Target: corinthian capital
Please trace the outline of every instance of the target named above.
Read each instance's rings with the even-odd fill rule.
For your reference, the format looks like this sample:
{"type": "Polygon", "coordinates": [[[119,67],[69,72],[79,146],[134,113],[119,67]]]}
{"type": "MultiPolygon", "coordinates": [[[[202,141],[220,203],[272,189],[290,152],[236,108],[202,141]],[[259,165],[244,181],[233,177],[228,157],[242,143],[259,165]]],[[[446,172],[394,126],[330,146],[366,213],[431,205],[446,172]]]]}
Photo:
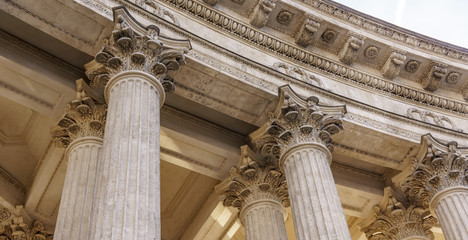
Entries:
{"type": "Polygon", "coordinates": [[[248,146],[243,146],[241,149],[241,160],[238,167],[231,169],[229,178],[222,184],[227,186],[222,198],[225,206],[232,206],[242,210],[246,204],[259,200],[273,200],[282,204],[287,208],[289,205],[289,196],[285,177],[279,170],[276,164],[270,161],[266,158],[259,158],[248,146]]]}
{"type": "Polygon", "coordinates": [[[77,81],[77,89],[76,98],[66,105],[65,113],[56,125],[58,126],[54,128],[51,134],[54,142],[58,147],[66,147],[75,140],[82,137],[97,137],[102,138],[105,124],[107,106],[103,103],[103,99],[96,95],[81,79],[77,81]]]}
{"type": "Polygon", "coordinates": [[[422,139],[421,148],[413,163],[413,172],[408,178],[404,186],[406,193],[417,201],[421,201],[426,208],[436,194],[453,187],[468,187],[468,161],[467,156],[468,152],[468,148],[459,148],[457,142],[450,142],[447,144],[440,143],[430,135],[425,135],[422,139]]]}
{"type": "Polygon", "coordinates": [[[274,113],[270,113],[270,120],[258,130],[250,135],[252,141],[256,143],[262,154],[274,156],[279,159],[284,152],[293,147],[305,143],[312,143],[322,145],[333,152],[333,148],[331,136],[343,129],[341,117],[346,113],[346,108],[344,105],[340,106],[332,106],[320,105],[317,97],[313,96],[305,99],[298,95],[288,86],[283,86],[279,88],[279,102],[274,113]]]}
{"type": "Polygon", "coordinates": [[[160,36],[160,31],[158,27],[152,25],[145,28],[133,18],[124,7],[114,8],[114,29],[110,38],[105,41],[101,51],[95,56],[95,60],[99,65],[89,64],[87,74],[92,83],[91,86],[104,87],[111,78],[115,75],[122,72],[131,70],[142,71],[156,77],[162,84],[166,91],[174,91],[173,79],[169,75],[170,71],[177,70],[180,66],[185,64],[185,59],[184,54],[191,48],[190,43],[186,40],[176,40],[160,36]]]}
{"type": "Polygon", "coordinates": [[[437,223],[436,219],[432,217],[429,210],[409,203],[404,200],[398,200],[394,195],[390,188],[385,188],[385,195],[380,205],[373,206],[373,216],[365,220],[361,225],[361,229],[365,233],[368,240],[393,240],[416,239],[434,239],[434,235],[430,229],[437,223]]]}

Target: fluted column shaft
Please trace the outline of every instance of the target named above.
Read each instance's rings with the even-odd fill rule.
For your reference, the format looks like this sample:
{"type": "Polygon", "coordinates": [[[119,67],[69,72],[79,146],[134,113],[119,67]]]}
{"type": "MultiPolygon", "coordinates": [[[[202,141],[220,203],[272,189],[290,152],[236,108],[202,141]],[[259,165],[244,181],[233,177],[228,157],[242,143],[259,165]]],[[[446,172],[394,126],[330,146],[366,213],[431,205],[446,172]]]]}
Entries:
{"type": "Polygon", "coordinates": [[[444,234],[444,237],[448,240],[453,240],[468,239],[468,187],[460,186],[442,190],[444,191],[440,192],[433,197],[430,204],[431,208],[435,213],[438,219],[444,234]]]}
{"type": "Polygon", "coordinates": [[[105,92],[108,103],[107,121],[104,138],[104,147],[101,172],[102,176],[101,182],[103,190],[101,195],[98,199],[99,208],[97,214],[97,221],[94,239],[116,239],[152,240],[161,238],[160,207],[160,145],[159,141],[160,129],[160,106],[164,100],[164,91],[162,86],[156,78],[144,72],[138,71],[125,71],[114,76],[106,86],[105,92]]]}
{"type": "Polygon", "coordinates": [[[282,155],[281,160],[287,180],[294,220],[297,239],[303,240],[318,239],[323,240],[342,240],[351,239],[342,207],[331,171],[329,164],[330,160],[331,154],[326,148],[318,144],[311,143],[308,143],[290,148],[282,155]]]}
{"type": "Polygon", "coordinates": [[[283,213],[284,209],[281,203],[274,200],[264,199],[255,201],[246,205],[241,212],[240,218],[244,225],[246,234],[246,240],[262,240],[266,239],[273,240],[287,240],[287,235],[284,222],[284,217],[283,213]]]}
{"type": "Polygon", "coordinates": [[[96,193],[96,185],[99,173],[98,169],[99,161],[102,151],[102,138],[98,137],[83,137],[74,141],[68,146],[66,155],[68,160],[68,164],[57,221],[55,229],[54,239],[59,240],[68,240],[89,239],[90,228],[91,230],[93,200],[96,193]]]}

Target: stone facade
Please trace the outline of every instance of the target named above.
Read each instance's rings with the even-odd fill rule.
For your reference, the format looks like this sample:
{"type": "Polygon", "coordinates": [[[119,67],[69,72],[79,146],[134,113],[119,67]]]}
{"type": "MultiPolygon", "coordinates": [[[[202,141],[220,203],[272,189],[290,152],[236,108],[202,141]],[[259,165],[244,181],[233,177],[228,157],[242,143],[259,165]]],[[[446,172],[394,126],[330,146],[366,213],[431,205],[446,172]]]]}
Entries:
{"type": "Polygon", "coordinates": [[[0,44],[0,239],[178,239],[182,240],[253,239],[453,240],[468,239],[468,119],[468,50],[421,36],[348,9],[331,1],[307,0],[159,0],[123,0],[23,1],[9,0],[1,3],[0,44]]]}

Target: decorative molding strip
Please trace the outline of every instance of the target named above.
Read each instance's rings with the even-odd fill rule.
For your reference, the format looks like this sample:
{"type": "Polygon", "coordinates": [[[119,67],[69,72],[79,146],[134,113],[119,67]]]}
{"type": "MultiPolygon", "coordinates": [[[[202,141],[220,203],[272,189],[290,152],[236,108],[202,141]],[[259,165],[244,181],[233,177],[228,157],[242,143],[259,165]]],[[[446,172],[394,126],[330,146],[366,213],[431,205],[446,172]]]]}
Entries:
{"type": "Polygon", "coordinates": [[[56,29],[64,34],[69,36],[89,46],[94,46],[94,42],[89,41],[81,38],[74,34],[70,31],[66,29],[59,26],[43,17],[38,15],[26,8],[17,3],[12,0],[4,0],[5,2],[27,14],[53,28],[56,29]]]}
{"type": "Polygon", "coordinates": [[[453,59],[459,60],[464,62],[468,62],[468,54],[467,50],[460,47],[450,46],[450,44],[441,42],[436,40],[421,36],[417,36],[403,32],[404,29],[400,30],[396,30],[391,28],[399,28],[396,26],[385,26],[384,24],[362,17],[355,13],[351,12],[355,10],[339,6],[335,3],[331,3],[321,0],[301,0],[306,4],[311,6],[325,13],[341,19],[347,22],[368,30],[375,34],[394,40],[412,47],[416,47],[422,50],[447,57],[453,59]]]}
{"type": "Polygon", "coordinates": [[[370,75],[352,68],[305,51],[259,31],[236,20],[230,18],[218,11],[191,0],[162,0],[178,8],[188,12],[217,26],[249,43],[256,45],[273,52],[277,54],[324,72],[333,74],[338,78],[345,79],[354,83],[360,85],[401,98],[405,100],[409,100],[464,115],[468,115],[468,104],[463,102],[446,98],[397,84],[381,78],[370,75]]]}
{"type": "Polygon", "coordinates": [[[6,180],[23,193],[26,194],[27,192],[26,187],[17,180],[7,172],[7,171],[0,167],[0,177],[1,177],[6,180]]]}
{"type": "Polygon", "coordinates": [[[383,162],[389,162],[393,164],[399,164],[403,161],[399,160],[390,158],[380,155],[368,152],[358,149],[354,148],[344,145],[339,144],[339,143],[334,142],[332,143],[335,147],[335,151],[338,153],[344,150],[345,151],[347,151],[355,153],[357,155],[362,155],[377,159],[383,162]]]}
{"type": "Polygon", "coordinates": [[[33,55],[41,60],[40,65],[52,71],[58,68],[62,69],[74,75],[79,76],[84,76],[84,71],[56,57],[38,48],[33,46],[26,42],[1,30],[0,31],[0,43],[1,41],[0,48],[13,47],[17,50],[21,51],[24,55],[29,54],[33,55]]]}
{"type": "MultiPolygon", "coordinates": [[[[189,40],[193,43],[199,44],[216,52],[241,63],[250,68],[260,71],[273,77],[281,80],[285,83],[293,85],[314,93],[320,94],[325,97],[333,100],[365,111],[372,112],[380,116],[415,126],[425,128],[429,131],[452,135],[456,137],[466,138],[468,134],[455,131],[428,124],[399,115],[364,104],[328,91],[297,80],[289,76],[253,61],[247,59],[221,47],[206,41],[206,40],[191,33],[186,30],[169,23],[158,18],[154,15],[121,0],[111,0],[125,6],[152,21],[189,40]]],[[[188,56],[193,58],[218,70],[229,73],[258,87],[273,94],[276,94],[278,86],[262,78],[257,78],[236,69],[226,66],[211,58],[208,58],[192,49],[189,53],[188,56]]],[[[393,128],[357,115],[352,115],[351,113],[347,113],[344,118],[385,132],[410,139],[420,142],[420,135],[396,128],[393,128]]]]}
{"type": "Polygon", "coordinates": [[[203,163],[197,160],[180,153],[177,152],[163,147],[161,147],[160,152],[168,155],[196,165],[213,171],[219,171],[223,168],[226,163],[227,160],[225,158],[222,164],[218,167],[214,167],[211,165],[203,163]]]}
{"type": "Polygon", "coordinates": [[[330,166],[332,170],[335,169],[339,169],[347,171],[352,173],[357,174],[363,175],[368,177],[373,178],[379,181],[384,181],[384,177],[381,175],[363,170],[345,165],[334,161],[333,160],[330,166]]]}
{"type": "Polygon", "coordinates": [[[434,113],[433,112],[420,110],[416,108],[409,108],[407,111],[407,115],[409,118],[419,120],[430,124],[433,125],[439,126],[447,129],[451,129],[459,132],[463,132],[463,130],[456,127],[454,123],[447,117],[442,115],[438,115],[434,113]]]}
{"type": "Polygon", "coordinates": [[[224,135],[241,141],[247,139],[247,136],[245,136],[236,132],[230,130],[218,125],[207,121],[190,114],[179,110],[175,108],[171,107],[167,105],[163,105],[162,109],[161,107],[161,112],[164,113],[186,120],[197,125],[206,129],[211,130],[224,135]]]}

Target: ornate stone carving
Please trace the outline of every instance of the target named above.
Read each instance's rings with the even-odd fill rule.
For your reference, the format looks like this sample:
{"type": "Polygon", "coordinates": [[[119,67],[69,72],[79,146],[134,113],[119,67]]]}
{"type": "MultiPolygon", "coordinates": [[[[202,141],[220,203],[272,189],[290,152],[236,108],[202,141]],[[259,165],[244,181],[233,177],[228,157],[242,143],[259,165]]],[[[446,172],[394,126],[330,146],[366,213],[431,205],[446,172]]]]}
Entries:
{"type": "Polygon", "coordinates": [[[446,82],[450,84],[456,84],[460,78],[461,76],[461,74],[457,72],[449,72],[451,73],[447,74],[446,78],[446,82]]]}
{"type": "Polygon", "coordinates": [[[279,88],[279,103],[274,113],[271,113],[269,122],[250,135],[253,142],[257,143],[258,147],[262,154],[274,156],[279,159],[281,154],[291,147],[303,143],[316,143],[321,144],[332,152],[333,150],[331,135],[338,133],[343,128],[341,119],[346,112],[345,106],[327,106],[319,104],[319,99],[313,96],[305,99],[297,95],[288,85],[279,88]]]}
{"type": "MultiPolygon", "coordinates": [[[[153,8],[152,14],[153,13],[159,17],[163,18],[167,17],[166,16],[170,18],[174,24],[178,26],[180,25],[179,22],[171,12],[166,9],[161,7],[155,0],[143,0],[140,5],[144,7],[145,5],[150,7],[153,8]]],[[[206,0],[208,1],[210,0],[206,0]]],[[[211,0],[213,1],[215,0],[211,0]]]]}
{"type": "Polygon", "coordinates": [[[442,64],[434,63],[428,73],[426,77],[422,79],[421,84],[424,89],[430,91],[434,91],[438,89],[440,85],[440,82],[447,72],[446,65],[442,64]]]}
{"type": "Polygon", "coordinates": [[[462,95],[465,100],[468,101],[468,87],[466,87],[466,88],[462,90],[462,95]]]}
{"type": "Polygon", "coordinates": [[[333,43],[336,38],[338,33],[334,30],[332,29],[328,29],[324,31],[321,37],[321,39],[325,42],[329,44],[333,43]]]}
{"type": "Polygon", "coordinates": [[[22,217],[15,217],[11,223],[4,226],[3,229],[0,229],[0,240],[53,240],[53,235],[46,232],[43,223],[40,221],[36,221],[30,226],[24,222],[22,217]]]}
{"type": "Polygon", "coordinates": [[[391,79],[395,78],[399,73],[407,57],[403,54],[398,52],[392,52],[387,60],[383,66],[381,70],[384,77],[391,79]]]}
{"type": "Polygon", "coordinates": [[[462,155],[457,142],[450,142],[447,144],[443,144],[434,139],[431,135],[425,135],[422,139],[422,148],[413,162],[413,172],[408,178],[404,185],[405,191],[410,198],[418,202],[421,201],[424,207],[428,207],[431,200],[435,195],[443,190],[453,187],[462,186],[468,186],[468,161],[467,156],[462,155]]]}
{"type": "Polygon", "coordinates": [[[363,39],[357,36],[351,35],[350,35],[338,55],[340,61],[344,63],[349,65],[353,63],[356,59],[357,57],[357,53],[361,46],[363,45],[364,41],[363,39]]]}
{"type": "Polygon", "coordinates": [[[377,205],[373,207],[373,222],[368,226],[362,228],[362,231],[365,233],[368,240],[393,240],[416,239],[421,239],[425,238],[433,240],[434,236],[430,229],[437,223],[436,218],[432,217],[428,209],[425,209],[409,203],[398,201],[395,197],[390,194],[390,196],[386,197],[386,204],[382,207],[377,205]]]}
{"type": "Polygon", "coordinates": [[[313,42],[313,36],[320,26],[320,21],[307,16],[304,20],[295,37],[295,43],[303,47],[306,47],[313,42]]]}
{"type": "MultiPolygon", "coordinates": [[[[163,0],[170,4],[186,11],[227,31],[241,39],[250,43],[258,45],[278,55],[285,56],[322,71],[336,76],[340,79],[345,79],[359,85],[364,85],[372,89],[396,96],[404,100],[409,100],[448,111],[464,115],[468,114],[468,105],[464,102],[459,101],[434,95],[426,91],[422,91],[396,83],[392,83],[369,74],[329,60],[312,53],[304,50],[279,39],[265,35],[253,28],[227,16],[221,12],[214,10],[196,2],[187,0],[163,0]]],[[[324,38],[325,32],[332,32],[332,29],[327,29],[322,36],[322,40],[328,38],[324,38]]],[[[178,29],[171,28],[176,32],[178,29]]],[[[236,60],[241,61],[237,57],[236,60]]],[[[466,98],[468,100],[468,93],[466,98]]],[[[332,35],[336,36],[336,33],[332,35]]]]}
{"type": "Polygon", "coordinates": [[[323,85],[320,79],[311,74],[306,73],[303,69],[296,67],[290,66],[284,63],[278,62],[273,65],[273,68],[279,71],[281,71],[282,68],[284,73],[294,78],[299,79],[305,82],[310,84],[319,86],[323,86],[323,85]]]}
{"type": "Polygon", "coordinates": [[[281,10],[278,14],[276,18],[278,22],[279,23],[283,25],[289,25],[294,15],[292,12],[285,10],[281,10]]]}
{"type": "Polygon", "coordinates": [[[280,171],[276,162],[272,162],[265,158],[253,157],[254,153],[245,145],[241,150],[241,160],[237,168],[231,168],[230,175],[227,191],[222,196],[224,205],[236,207],[240,210],[248,203],[264,199],[269,199],[277,201],[287,207],[289,207],[289,196],[285,177],[280,171]]]}
{"type": "Polygon", "coordinates": [[[51,135],[56,146],[66,148],[70,143],[79,138],[91,136],[102,138],[104,131],[106,115],[106,110],[107,106],[102,102],[104,100],[91,97],[93,91],[88,87],[87,89],[83,80],[77,80],[77,91],[76,98],[67,104],[64,115],[61,118],[57,124],[57,127],[53,129],[51,135]]]}
{"type": "Polygon", "coordinates": [[[0,223],[1,223],[7,220],[11,217],[11,212],[6,208],[0,205],[0,223]]]}
{"type": "Polygon", "coordinates": [[[173,80],[169,75],[169,71],[177,70],[180,66],[185,64],[185,54],[190,47],[190,42],[169,39],[159,35],[159,28],[153,26],[143,27],[132,19],[125,8],[121,8],[114,11],[114,19],[115,25],[111,38],[105,41],[102,49],[95,57],[95,61],[101,65],[87,70],[88,77],[92,82],[92,86],[104,87],[112,76],[124,71],[135,70],[145,72],[154,76],[161,82],[166,91],[173,91],[175,87],[173,80]]]}
{"type": "Polygon", "coordinates": [[[364,52],[364,56],[369,59],[375,59],[377,56],[379,52],[379,48],[375,46],[373,46],[371,45],[366,48],[364,52]]]}
{"type": "Polygon", "coordinates": [[[407,116],[410,118],[420,120],[424,122],[428,123],[445,128],[451,129],[457,131],[462,132],[464,131],[456,127],[454,123],[447,117],[443,115],[438,115],[434,113],[428,111],[424,111],[414,108],[409,108],[407,111],[407,116]]]}
{"type": "Polygon", "coordinates": [[[420,62],[415,60],[411,60],[407,62],[405,66],[405,70],[410,73],[414,73],[419,69],[420,63],[420,62]]]}
{"type": "Polygon", "coordinates": [[[258,4],[255,7],[249,18],[250,22],[250,24],[258,28],[265,26],[268,21],[269,15],[275,6],[276,4],[276,0],[259,0],[258,4]]]}

